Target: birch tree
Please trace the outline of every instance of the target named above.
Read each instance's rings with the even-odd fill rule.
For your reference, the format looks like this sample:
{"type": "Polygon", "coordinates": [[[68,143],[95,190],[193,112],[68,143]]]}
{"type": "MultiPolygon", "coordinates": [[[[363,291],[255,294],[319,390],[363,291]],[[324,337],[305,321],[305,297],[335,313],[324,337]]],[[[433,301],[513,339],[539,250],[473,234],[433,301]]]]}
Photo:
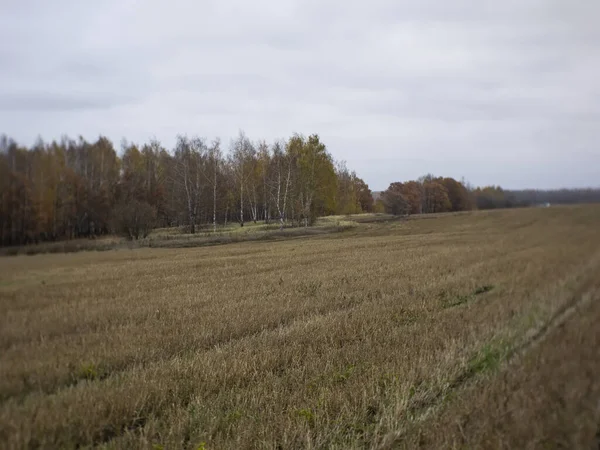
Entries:
{"type": "Polygon", "coordinates": [[[240,225],[244,227],[244,196],[246,183],[247,183],[250,171],[249,164],[249,158],[253,152],[253,147],[250,141],[246,136],[243,131],[240,131],[237,139],[232,142],[230,158],[229,158],[232,171],[236,180],[237,187],[239,194],[239,208],[240,225]]]}
{"type": "Polygon", "coordinates": [[[217,228],[217,200],[218,180],[219,168],[221,164],[222,154],[220,147],[221,143],[217,137],[212,143],[207,152],[206,165],[202,166],[204,167],[203,173],[206,180],[212,189],[212,218],[213,232],[216,232],[217,228]]]}
{"type": "MultiPolygon", "coordinates": [[[[31,148],[21,146],[7,137],[0,136],[0,245],[16,245],[44,240],[90,237],[127,229],[128,237],[146,235],[150,226],[186,226],[195,234],[199,226],[211,224],[214,232],[219,224],[238,219],[241,225],[249,216],[254,220],[276,220],[282,229],[289,222],[309,226],[316,217],[341,210],[343,202],[338,194],[338,174],[334,171],[333,161],[325,146],[316,135],[305,138],[300,135],[270,144],[259,139],[254,146],[242,131],[224,156],[218,139],[207,145],[204,139],[179,136],[174,147],[168,150],[155,140],[139,146],[123,140],[121,158],[107,138],[101,137],[93,142],[65,137],[47,144],[39,138],[31,148]]],[[[369,210],[370,191],[353,172],[347,171],[345,188],[353,205],[359,197],[362,210],[369,210]]]]}
{"type": "Polygon", "coordinates": [[[202,174],[201,163],[202,153],[206,150],[206,145],[203,139],[199,138],[189,139],[184,136],[178,136],[175,155],[176,163],[176,174],[178,182],[182,189],[186,203],[188,220],[190,228],[190,233],[194,234],[196,230],[196,223],[199,211],[199,206],[202,187],[202,174]]]}
{"type": "Polygon", "coordinates": [[[292,172],[292,159],[291,154],[285,149],[285,145],[278,141],[273,145],[272,160],[271,164],[273,168],[269,189],[273,202],[275,206],[280,224],[280,231],[284,227],[286,218],[287,204],[292,172]]]}

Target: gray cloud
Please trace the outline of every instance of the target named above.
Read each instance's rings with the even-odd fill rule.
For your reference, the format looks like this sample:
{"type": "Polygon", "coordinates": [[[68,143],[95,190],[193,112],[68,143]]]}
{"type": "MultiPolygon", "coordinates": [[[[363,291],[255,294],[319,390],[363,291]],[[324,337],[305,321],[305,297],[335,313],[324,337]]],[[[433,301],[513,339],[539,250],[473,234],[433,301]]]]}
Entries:
{"type": "Polygon", "coordinates": [[[60,93],[34,92],[10,93],[0,93],[0,110],[8,113],[20,111],[47,112],[104,109],[126,104],[133,100],[124,96],[118,97],[113,94],[103,96],[99,95],[95,96],[82,95],[74,92],[64,93],[60,93]]]}
{"type": "Polygon", "coordinates": [[[586,0],[510,0],[504,1],[384,0],[339,2],[334,0],[257,0],[161,1],[109,0],[93,4],[71,0],[25,0],[0,4],[0,130],[28,144],[40,133],[49,140],[64,133],[92,138],[103,133],[118,143],[123,136],[136,142],[155,137],[172,146],[177,132],[229,139],[242,127],[250,137],[274,139],[296,132],[320,134],[336,158],[346,160],[374,189],[384,189],[390,181],[413,178],[427,172],[466,178],[476,184],[494,183],[512,187],[550,187],[600,184],[599,120],[600,111],[600,30],[596,22],[600,14],[600,3],[586,0]]]}

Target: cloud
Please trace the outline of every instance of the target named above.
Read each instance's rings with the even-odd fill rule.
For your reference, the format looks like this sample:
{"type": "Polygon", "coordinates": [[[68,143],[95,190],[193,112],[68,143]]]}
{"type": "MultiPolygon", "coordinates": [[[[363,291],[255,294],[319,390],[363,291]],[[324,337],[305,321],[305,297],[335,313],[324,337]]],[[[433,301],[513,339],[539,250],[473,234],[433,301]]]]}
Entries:
{"type": "Polygon", "coordinates": [[[295,132],[320,134],[336,158],[346,160],[374,189],[383,189],[392,181],[413,178],[428,172],[470,179],[475,184],[493,183],[516,188],[598,185],[600,160],[598,119],[600,112],[600,30],[595,21],[600,15],[600,3],[584,0],[521,0],[493,1],[395,0],[351,1],[317,0],[246,1],[240,0],[106,1],[93,4],[71,0],[24,0],[0,5],[0,130],[28,144],[40,133],[50,139],[65,133],[93,138],[103,133],[117,143],[124,137],[137,142],[156,137],[170,147],[178,133],[197,134],[211,138],[219,136],[226,142],[242,127],[251,138],[276,139],[295,132]]]}
{"type": "Polygon", "coordinates": [[[0,111],[11,112],[23,111],[40,112],[73,111],[84,110],[105,109],[129,103],[132,99],[125,97],[117,97],[113,94],[105,96],[93,96],[81,95],[73,92],[65,94],[63,93],[57,93],[37,92],[34,91],[30,92],[0,94],[0,111]]]}

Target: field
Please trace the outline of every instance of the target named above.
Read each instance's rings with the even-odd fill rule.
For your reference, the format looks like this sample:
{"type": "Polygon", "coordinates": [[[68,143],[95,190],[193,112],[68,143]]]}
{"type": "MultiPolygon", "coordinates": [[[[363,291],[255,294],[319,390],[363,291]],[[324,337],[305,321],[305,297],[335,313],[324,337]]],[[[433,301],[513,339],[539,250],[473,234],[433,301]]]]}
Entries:
{"type": "Polygon", "coordinates": [[[154,230],[148,237],[137,240],[129,240],[123,237],[115,236],[103,236],[90,239],[86,238],[58,241],[51,241],[21,246],[0,247],[0,256],[32,255],[50,253],[73,253],[81,251],[103,251],[123,249],[154,248],[192,248],[227,244],[252,241],[270,241],[332,233],[343,231],[356,226],[356,220],[388,220],[392,217],[384,214],[375,216],[362,215],[351,220],[344,216],[331,216],[319,218],[312,227],[292,227],[287,223],[285,229],[280,229],[279,223],[249,222],[243,227],[236,223],[230,223],[226,226],[220,225],[215,232],[211,226],[206,226],[195,234],[191,234],[184,228],[166,228],[154,230]]]}
{"type": "Polygon", "coordinates": [[[422,216],[406,220],[378,221],[368,216],[356,218],[356,225],[338,233],[193,248],[146,248],[0,258],[0,448],[151,448],[155,449],[334,448],[592,448],[600,419],[600,206],[575,206],[422,216]]]}

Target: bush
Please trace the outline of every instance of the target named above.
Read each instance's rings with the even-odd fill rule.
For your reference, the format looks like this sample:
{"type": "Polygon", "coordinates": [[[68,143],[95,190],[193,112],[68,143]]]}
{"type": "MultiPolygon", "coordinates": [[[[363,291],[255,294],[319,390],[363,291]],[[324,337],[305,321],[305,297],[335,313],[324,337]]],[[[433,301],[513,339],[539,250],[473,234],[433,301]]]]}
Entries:
{"type": "Polygon", "coordinates": [[[136,200],[131,201],[119,204],[114,210],[113,225],[115,232],[131,240],[146,238],[156,223],[157,213],[156,209],[147,202],[136,200]]]}

